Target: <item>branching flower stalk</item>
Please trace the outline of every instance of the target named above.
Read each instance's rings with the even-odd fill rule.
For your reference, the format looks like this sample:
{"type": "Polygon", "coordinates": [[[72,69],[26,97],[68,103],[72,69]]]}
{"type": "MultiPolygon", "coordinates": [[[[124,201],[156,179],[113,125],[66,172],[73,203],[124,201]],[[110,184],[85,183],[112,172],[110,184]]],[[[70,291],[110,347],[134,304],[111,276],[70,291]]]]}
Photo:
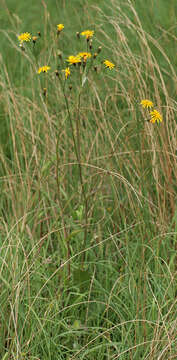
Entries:
{"type": "MultiPolygon", "coordinates": [[[[68,239],[68,236],[65,224],[63,211],[61,203],[60,191],[59,176],[58,177],[59,171],[59,154],[58,150],[59,144],[59,136],[57,137],[56,150],[57,167],[56,170],[57,174],[56,175],[56,180],[57,186],[58,198],[59,206],[61,214],[61,219],[63,227],[65,239],[68,239]]],[[[46,73],[52,68],[46,64],[38,69],[38,74],[41,74],[46,75],[46,73]]],[[[43,88],[43,95],[46,106],[47,104],[47,78],[45,75],[45,88],[43,88]]],[[[70,249],[68,241],[67,242],[67,258],[71,257],[70,256],[70,249]]],[[[68,261],[68,277],[70,277],[70,264],[68,261]]],[[[66,72],[65,70],[65,74],[66,76],[66,72]]],[[[68,70],[67,73],[68,75],[68,70]]]]}
{"type": "MultiPolygon", "coordinates": [[[[84,203],[85,211],[85,218],[84,239],[84,248],[86,244],[88,219],[88,201],[85,189],[82,171],[81,159],[81,155],[80,134],[80,108],[81,96],[82,88],[80,89],[78,97],[77,109],[76,124],[76,137],[75,139],[74,131],[73,122],[70,110],[68,99],[65,92],[65,86],[62,87],[65,101],[69,119],[71,130],[74,146],[74,148],[77,160],[79,172],[80,184],[81,182],[82,195],[84,203]]],[[[85,252],[83,252],[82,259],[82,268],[83,268],[85,256],[85,252]]]]}
{"type": "MultiPolygon", "coordinates": [[[[81,158],[81,154],[80,135],[80,107],[81,97],[82,87],[79,92],[77,109],[76,126],[77,144],[77,159],[78,163],[80,180],[82,189],[82,194],[84,202],[85,208],[85,218],[84,237],[84,249],[86,245],[87,234],[88,220],[88,199],[86,193],[85,187],[82,174],[81,158]]],[[[82,255],[82,269],[84,265],[85,256],[85,252],[83,252],[82,255]]]]}
{"type": "MultiPolygon", "coordinates": [[[[63,224],[64,233],[66,241],[67,247],[67,259],[71,258],[70,257],[70,251],[69,236],[68,236],[64,220],[64,215],[61,203],[60,190],[59,171],[59,150],[58,152],[59,144],[59,136],[57,137],[56,150],[56,178],[58,194],[59,208],[60,206],[61,216],[63,224]]],[[[65,88],[66,76],[65,79],[64,85],[60,78],[58,71],[57,70],[56,74],[60,82],[64,96],[67,110],[70,123],[72,131],[71,131],[73,136],[73,133],[74,135],[73,130],[72,122],[70,121],[71,117],[70,111],[69,108],[68,100],[65,93],[65,88]]],[[[68,260],[68,278],[70,278],[70,274],[71,272],[70,267],[70,263],[68,260]]],[[[73,137],[74,146],[75,148],[75,138],[73,137]]]]}
{"type": "MultiPolygon", "coordinates": [[[[99,46],[96,52],[93,53],[93,49],[92,38],[94,34],[94,30],[86,30],[80,33],[81,36],[85,37],[86,43],[86,51],[82,51],[74,55],[69,55],[65,62],[63,62],[61,53],[59,51],[60,64],[56,71],[56,75],[60,82],[61,88],[63,93],[70,126],[74,149],[75,155],[77,160],[79,177],[81,188],[82,199],[84,204],[84,242],[83,246],[86,247],[86,243],[88,230],[88,198],[86,188],[86,182],[84,181],[83,174],[81,156],[81,123],[80,118],[81,100],[81,96],[83,89],[84,85],[87,81],[89,72],[93,68],[93,64],[98,55],[101,51],[101,47],[99,46]],[[66,92],[65,87],[67,80],[71,73],[71,66],[81,70],[79,71],[80,77],[80,84],[76,104],[76,119],[73,118],[70,110],[70,106],[66,92]],[[65,68],[61,70],[61,68],[65,63],[65,68]],[[75,119],[75,127],[74,125],[74,121],[75,119]]],[[[59,169],[59,137],[58,135],[56,146],[56,163],[57,161],[56,170],[56,176],[58,195],[61,211],[62,219],[63,217],[63,211],[61,205],[60,192],[59,169]]],[[[104,63],[105,67],[111,70],[116,66],[113,63],[106,59],[103,63],[104,63]]],[[[38,73],[47,73],[50,68],[47,64],[39,68],[38,73]]],[[[57,38],[59,37],[64,28],[64,24],[57,24],[57,38]]],[[[65,237],[67,241],[68,255],[68,259],[70,255],[69,238],[65,231],[65,237]]],[[[82,269],[84,265],[85,256],[85,252],[83,252],[82,259],[82,269]]],[[[46,83],[45,92],[45,100],[46,102],[47,85],[46,83]]],[[[70,274],[70,271],[67,272],[70,274]]],[[[64,228],[66,230],[65,225],[64,228]]]]}

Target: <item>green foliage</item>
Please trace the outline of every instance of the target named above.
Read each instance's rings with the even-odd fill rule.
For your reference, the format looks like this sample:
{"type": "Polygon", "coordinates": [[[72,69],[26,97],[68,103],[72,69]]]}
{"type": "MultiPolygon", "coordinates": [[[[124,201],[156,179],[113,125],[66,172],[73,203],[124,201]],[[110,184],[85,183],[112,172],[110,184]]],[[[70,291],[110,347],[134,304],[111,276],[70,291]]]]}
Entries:
{"type": "Polygon", "coordinates": [[[1,125],[0,168],[1,195],[0,202],[0,359],[78,360],[133,359],[174,359],[176,354],[176,242],[177,238],[176,185],[175,91],[176,81],[174,47],[176,1],[109,1],[77,0],[71,5],[69,1],[31,1],[29,12],[25,1],[2,0],[1,25],[0,121],[1,125]],[[103,47],[96,59],[89,59],[86,66],[71,66],[71,76],[66,80],[62,71],[68,56],[87,49],[88,45],[85,39],[76,37],[76,31],[95,30],[91,50],[93,54],[103,47]],[[140,101],[147,98],[152,100],[164,118],[161,124],[150,124],[149,112],[141,108],[140,101]],[[26,44],[24,52],[19,46],[17,35],[27,31],[34,35],[40,31],[37,41],[26,44]],[[105,68],[103,62],[107,58],[116,65],[112,70],[105,68]],[[47,64],[52,68],[46,73],[37,74],[38,68],[47,64]],[[56,26],[60,22],[66,27],[57,38],[56,26]]]}

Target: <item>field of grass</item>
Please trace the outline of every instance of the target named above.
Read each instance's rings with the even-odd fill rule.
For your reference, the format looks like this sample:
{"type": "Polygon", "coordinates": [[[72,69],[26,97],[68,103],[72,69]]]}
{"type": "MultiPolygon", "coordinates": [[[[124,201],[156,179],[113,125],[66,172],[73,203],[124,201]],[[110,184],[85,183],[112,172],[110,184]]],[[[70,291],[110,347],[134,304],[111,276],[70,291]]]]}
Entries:
{"type": "Polygon", "coordinates": [[[146,2],[139,0],[89,0],[31,1],[29,5],[24,1],[2,0],[0,18],[1,41],[0,46],[0,123],[1,127],[0,162],[0,360],[149,360],[169,360],[177,358],[177,221],[176,192],[177,188],[176,115],[176,68],[177,62],[175,45],[177,36],[176,24],[177,4],[175,0],[150,0],[146,2]],[[91,57],[84,56],[80,64],[69,65],[67,58],[80,52],[90,53],[91,57]],[[23,43],[19,46],[18,35],[27,32],[38,38],[23,43]],[[152,123],[152,110],[157,110],[163,121],[152,123]],[[95,31],[88,41],[80,33],[87,29],[95,31]],[[153,102],[153,108],[143,108],[140,102],[145,99],[153,102]],[[37,72],[42,65],[51,67],[47,72],[37,72]],[[57,35],[57,24],[64,24],[64,29],[57,35]],[[109,61],[113,68],[105,67],[104,60],[109,61]],[[64,70],[69,67],[68,78],[64,70]]]}

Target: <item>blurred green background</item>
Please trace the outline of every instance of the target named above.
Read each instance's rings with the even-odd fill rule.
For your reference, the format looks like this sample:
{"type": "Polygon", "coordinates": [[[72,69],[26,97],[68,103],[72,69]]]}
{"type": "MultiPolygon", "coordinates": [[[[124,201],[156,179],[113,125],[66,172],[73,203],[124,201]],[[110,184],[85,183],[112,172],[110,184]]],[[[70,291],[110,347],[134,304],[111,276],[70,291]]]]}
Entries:
{"type": "MultiPolygon", "coordinates": [[[[118,15],[120,5],[123,12],[127,13],[129,18],[136,21],[135,16],[130,8],[129,4],[133,5],[137,13],[145,31],[147,31],[154,39],[158,40],[159,44],[165,51],[168,47],[168,56],[173,66],[177,64],[177,60],[175,54],[175,45],[177,33],[176,23],[177,11],[177,1],[173,0],[168,1],[164,0],[150,0],[147,2],[140,0],[133,0],[128,3],[123,0],[118,0],[107,2],[107,0],[77,0],[73,1],[67,0],[62,0],[58,1],[54,0],[38,1],[32,0],[28,3],[22,0],[17,2],[13,0],[1,0],[0,24],[1,30],[5,31],[1,35],[0,51],[11,73],[16,69],[14,58],[14,51],[8,41],[6,35],[9,34],[15,41],[15,36],[19,33],[27,31],[35,35],[37,31],[41,31],[43,35],[46,30],[46,25],[49,31],[44,36],[50,36],[50,29],[55,28],[58,23],[63,23],[67,29],[66,47],[71,47],[70,41],[73,41],[73,35],[76,31],[80,31],[87,28],[91,28],[95,30],[97,39],[101,41],[102,37],[99,31],[103,29],[109,36],[116,36],[112,27],[103,18],[97,8],[98,7],[102,9],[104,15],[114,18],[116,6],[118,15]]],[[[130,40],[137,52],[138,50],[138,45],[136,37],[132,36],[130,40]]],[[[159,54],[159,58],[164,66],[164,61],[159,54]]]]}

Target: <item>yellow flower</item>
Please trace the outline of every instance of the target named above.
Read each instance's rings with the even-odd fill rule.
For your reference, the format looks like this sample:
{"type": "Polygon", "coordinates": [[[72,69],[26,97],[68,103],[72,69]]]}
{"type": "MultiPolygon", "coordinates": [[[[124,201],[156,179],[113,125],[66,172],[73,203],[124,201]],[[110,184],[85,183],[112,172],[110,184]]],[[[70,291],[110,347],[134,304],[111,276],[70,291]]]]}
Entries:
{"type": "Polygon", "coordinates": [[[68,57],[67,62],[69,62],[70,65],[78,63],[81,63],[81,57],[77,55],[75,56],[72,55],[68,57]]]}
{"type": "Polygon", "coordinates": [[[31,37],[30,33],[26,32],[24,33],[23,33],[18,36],[18,39],[20,42],[21,45],[24,41],[30,41],[31,37]]]}
{"type": "Polygon", "coordinates": [[[162,115],[156,110],[154,110],[150,112],[151,117],[150,121],[151,123],[155,123],[157,120],[157,123],[162,122],[162,115]]]}
{"type": "Polygon", "coordinates": [[[143,108],[152,108],[154,105],[152,101],[145,99],[143,99],[140,104],[141,104],[143,108]]]}
{"type": "Polygon", "coordinates": [[[115,66],[113,63],[108,60],[106,60],[103,62],[107,69],[108,67],[110,70],[114,68],[115,66]]]}
{"type": "Polygon", "coordinates": [[[57,31],[60,32],[64,29],[64,25],[62,24],[58,24],[57,27],[57,31]]]}
{"type": "Polygon", "coordinates": [[[47,71],[50,70],[50,67],[45,65],[45,66],[40,67],[38,70],[38,74],[42,73],[41,72],[45,73],[49,72],[47,71]]]}
{"type": "Polygon", "coordinates": [[[86,37],[87,41],[88,40],[92,37],[93,37],[94,33],[94,31],[90,30],[86,30],[82,32],[81,31],[81,35],[86,37]]]}
{"type": "Polygon", "coordinates": [[[68,66],[67,68],[66,68],[63,70],[61,71],[65,72],[65,78],[67,79],[68,78],[70,74],[70,70],[68,66]]]}
{"type": "Polygon", "coordinates": [[[77,56],[79,56],[79,57],[84,59],[84,61],[86,61],[88,57],[89,59],[91,57],[91,53],[87,52],[80,52],[80,54],[79,52],[77,56]]]}

